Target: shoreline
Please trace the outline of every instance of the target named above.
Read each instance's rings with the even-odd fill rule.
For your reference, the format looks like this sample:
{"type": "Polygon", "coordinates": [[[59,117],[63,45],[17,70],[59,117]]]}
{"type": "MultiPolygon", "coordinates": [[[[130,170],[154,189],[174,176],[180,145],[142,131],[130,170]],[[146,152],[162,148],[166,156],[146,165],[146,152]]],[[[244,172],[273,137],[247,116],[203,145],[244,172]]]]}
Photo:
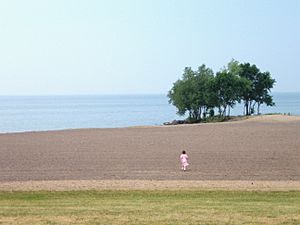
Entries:
{"type": "MultiPolygon", "coordinates": [[[[62,132],[68,131],[95,130],[107,130],[124,129],[147,128],[155,128],[174,127],[193,126],[197,126],[209,124],[222,124],[235,123],[245,121],[258,121],[256,120],[262,121],[267,118],[267,120],[271,119],[271,123],[272,122],[300,121],[300,115],[277,114],[263,114],[261,115],[239,116],[233,116],[237,118],[235,118],[227,121],[219,122],[189,123],[191,124],[185,123],[187,124],[177,124],[163,125],[165,124],[157,125],[137,125],[133,126],[117,127],[106,127],[92,128],[94,127],[88,128],[90,127],[84,128],[67,128],[44,130],[32,130],[20,131],[4,132],[0,132],[0,135],[21,134],[39,133],[62,132]]],[[[266,122],[270,122],[270,121],[263,121],[266,122]]]]}

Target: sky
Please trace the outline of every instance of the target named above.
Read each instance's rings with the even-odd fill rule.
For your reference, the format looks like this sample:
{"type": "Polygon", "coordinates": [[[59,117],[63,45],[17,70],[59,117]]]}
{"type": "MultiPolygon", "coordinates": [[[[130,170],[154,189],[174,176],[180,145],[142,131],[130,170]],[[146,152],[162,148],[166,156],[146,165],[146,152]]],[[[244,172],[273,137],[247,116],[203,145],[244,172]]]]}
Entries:
{"type": "Polygon", "coordinates": [[[233,58],[241,62],[249,62],[256,65],[263,71],[269,71],[277,82],[273,92],[291,92],[300,91],[300,1],[296,0],[277,1],[273,0],[210,0],[204,1],[196,0],[67,0],[0,0],[0,95],[42,95],[117,94],[166,94],[174,82],[181,77],[184,67],[190,66],[195,69],[202,64],[205,64],[216,72],[233,58]]]}

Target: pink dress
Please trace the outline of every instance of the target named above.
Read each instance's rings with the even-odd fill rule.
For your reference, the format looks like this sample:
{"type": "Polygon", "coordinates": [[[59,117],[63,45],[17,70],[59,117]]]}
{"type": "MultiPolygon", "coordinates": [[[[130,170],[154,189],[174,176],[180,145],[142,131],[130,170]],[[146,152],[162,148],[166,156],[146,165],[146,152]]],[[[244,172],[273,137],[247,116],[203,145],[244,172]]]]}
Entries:
{"type": "Polygon", "coordinates": [[[181,165],[185,167],[189,165],[188,160],[188,155],[186,154],[181,154],[180,157],[181,165]]]}

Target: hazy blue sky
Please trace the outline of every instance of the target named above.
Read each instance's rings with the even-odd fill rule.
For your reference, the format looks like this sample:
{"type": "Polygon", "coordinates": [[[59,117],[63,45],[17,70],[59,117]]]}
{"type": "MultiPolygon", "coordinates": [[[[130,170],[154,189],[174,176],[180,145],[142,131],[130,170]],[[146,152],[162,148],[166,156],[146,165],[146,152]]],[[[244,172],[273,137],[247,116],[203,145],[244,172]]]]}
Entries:
{"type": "Polygon", "coordinates": [[[79,94],[108,94],[167,93],[174,81],[180,77],[185,66],[196,67],[203,63],[216,71],[233,58],[243,62],[247,61],[255,64],[264,71],[268,70],[278,82],[274,91],[300,91],[300,1],[253,0],[249,1],[237,0],[202,1],[198,0],[118,0],[25,0],[8,0],[0,2],[0,95],[79,94]]]}

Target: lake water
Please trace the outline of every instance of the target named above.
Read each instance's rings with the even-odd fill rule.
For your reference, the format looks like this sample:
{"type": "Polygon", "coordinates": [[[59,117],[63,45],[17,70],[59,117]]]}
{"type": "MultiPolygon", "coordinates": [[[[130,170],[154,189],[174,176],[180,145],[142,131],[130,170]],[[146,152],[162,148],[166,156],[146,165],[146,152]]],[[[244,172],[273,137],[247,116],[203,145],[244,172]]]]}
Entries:
{"type": "MultiPolygon", "coordinates": [[[[168,98],[164,95],[124,95],[120,96],[36,96],[16,97],[5,96],[0,97],[0,133],[13,132],[36,131],[66,129],[83,128],[105,128],[135,126],[146,125],[159,125],[164,122],[184,118],[176,115],[176,108],[168,104],[168,98]]],[[[290,113],[294,115],[300,115],[300,93],[276,93],[273,94],[276,105],[275,107],[266,107],[262,106],[261,113],[290,113]]],[[[238,105],[231,111],[233,115],[243,114],[243,109],[241,105],[238,105]]]]}

